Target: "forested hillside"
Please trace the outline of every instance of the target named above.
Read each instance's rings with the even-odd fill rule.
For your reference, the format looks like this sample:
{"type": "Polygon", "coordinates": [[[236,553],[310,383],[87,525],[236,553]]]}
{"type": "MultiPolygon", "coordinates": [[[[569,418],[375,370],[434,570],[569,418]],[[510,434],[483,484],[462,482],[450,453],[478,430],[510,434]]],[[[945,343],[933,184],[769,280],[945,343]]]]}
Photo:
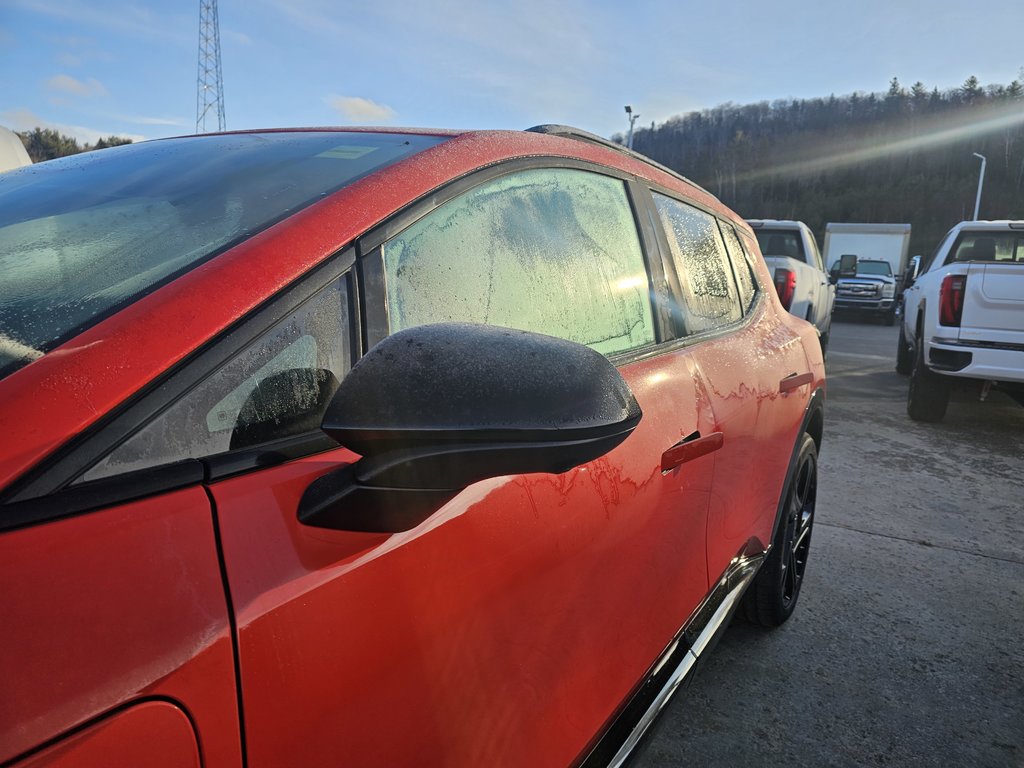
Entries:
{"type": "Polygon", "coordinates": [[[33,162],[40,162],[83,152],[131,143],[130,139],[114,136],[99,139],[95,144],[88,144],[80,145],[75,138],[62,134],[52,129],[45,129],[37,127],[31,131],[17,132],[33,162]]]}
{"type": "Polygon", "coordinates": [[[980,161],[972,152],[988,157],[979,218],[1024,218],[1024,72],[1010,85],[982,85],[972,76],[959,88],[943,91],[917,83],[907,90],[894,77],[887,92],[745,105],[726,104],[712,109],[686,114],[635,132],[634,149],[674,169],[713,192],[743,216],[751,218],[791,218],[805,221],[823,241],[825,222],[888,222],[913,224],[911,253],[929,253],[952,224],[973,216],[980,161]]]}

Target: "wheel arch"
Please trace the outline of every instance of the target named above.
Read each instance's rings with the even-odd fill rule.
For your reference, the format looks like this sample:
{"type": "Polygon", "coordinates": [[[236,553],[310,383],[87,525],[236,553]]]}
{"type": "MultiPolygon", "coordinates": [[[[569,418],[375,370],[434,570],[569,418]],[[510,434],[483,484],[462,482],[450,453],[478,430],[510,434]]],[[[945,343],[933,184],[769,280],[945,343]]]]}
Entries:
{"type": "Polygon", "coordinates": [[[795,437],[784,483],[779,498],[767,551],[773,546],[778,527],[783,514],[785,502],[788,495],[793,478],[794,469],[803,441],[803,434],[809,434],[814,442],[816,450],[820,452],[823,437],[824,425],[824,408],[825,394],[824,389],[818,388],[812,395],[806,409],[799,429],[795,437]]]}

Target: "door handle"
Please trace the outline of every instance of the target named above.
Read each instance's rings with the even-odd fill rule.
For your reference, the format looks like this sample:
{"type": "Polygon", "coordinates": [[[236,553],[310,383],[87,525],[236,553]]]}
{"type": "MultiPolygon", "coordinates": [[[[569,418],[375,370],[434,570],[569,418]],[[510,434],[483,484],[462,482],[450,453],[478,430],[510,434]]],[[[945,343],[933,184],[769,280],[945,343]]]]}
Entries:
{"type": "Polygon", "coordinates": [[[794,372],[784,378],[780,381],[779,388],[780,393],[786,393],[806,384],[810,384],[813,380],[813,375],[810,371],[802,374],[798,374],[794,372]]]}
{"type": "Polygon", "coordinates": [[[716,451],[722,448],[724,443],[724,436],[722,432],[714,432],[702,437],[698,430],[687,436],[664,452],[661,459],[661,471],[665,473],[684,463],[716,451]]]}

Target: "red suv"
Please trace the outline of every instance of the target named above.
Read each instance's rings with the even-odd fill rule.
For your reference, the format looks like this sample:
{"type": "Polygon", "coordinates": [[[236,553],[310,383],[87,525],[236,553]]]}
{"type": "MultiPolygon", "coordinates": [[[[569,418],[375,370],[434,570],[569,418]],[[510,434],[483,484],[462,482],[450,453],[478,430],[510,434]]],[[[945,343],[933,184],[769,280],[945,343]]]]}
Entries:
{"type": "Polygon", "coordinates": [[[782,310],[749,226],[707,192],[668,170],[589,134],[546,125],[526,132],[266,131],[158,140],[55,161],[0,175],[0,761],[22,766],[619,765],[739,606],[756,624],[780,625],[798,598],[811,537],[824,395],[823,359],[813,327],[782,310]]]}

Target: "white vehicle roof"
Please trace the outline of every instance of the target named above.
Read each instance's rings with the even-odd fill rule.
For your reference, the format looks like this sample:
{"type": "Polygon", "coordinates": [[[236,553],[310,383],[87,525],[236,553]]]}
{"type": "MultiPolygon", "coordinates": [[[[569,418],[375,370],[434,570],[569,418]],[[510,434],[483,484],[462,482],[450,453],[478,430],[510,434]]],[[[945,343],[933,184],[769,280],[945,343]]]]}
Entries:
{"type": "Polygon", "coordinates": [[[1000,230],[1013,229],[1024,230],[1024,220],[972,220],[958,223],[949,231],[954,232],[958,232],[965,229],[976,230],[1000,230]]]}
{"type": "Polygon", "coordinates": [[[29,156],[20,138],[7,128],[0,126],[0,173],[32,164],[29,156]]]}

